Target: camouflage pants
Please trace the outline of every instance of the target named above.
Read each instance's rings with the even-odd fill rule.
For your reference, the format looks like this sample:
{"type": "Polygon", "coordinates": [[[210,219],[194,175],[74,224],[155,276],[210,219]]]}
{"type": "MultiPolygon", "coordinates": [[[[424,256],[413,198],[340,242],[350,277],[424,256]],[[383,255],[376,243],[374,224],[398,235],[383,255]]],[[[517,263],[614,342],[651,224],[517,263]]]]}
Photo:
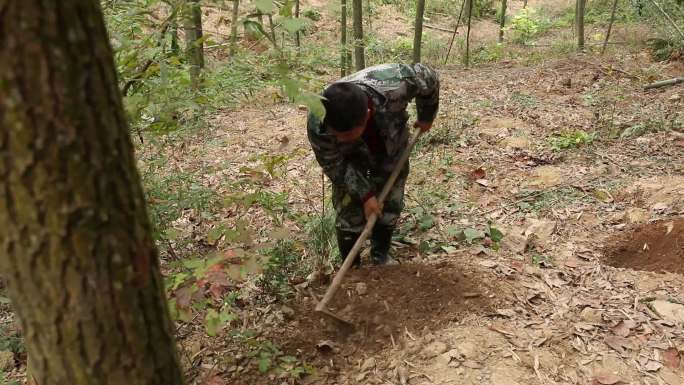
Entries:
{"type": "MultiPolygon", "coordinates": [[[[332,185],[332,202],[336,212],[336,229],[341,232],[358,234],[362,231],[366,221],[363,208],[363,203],[359,200],[352,198],[343,186],[332,185]]],[[[404,206],[404,189],[409,170],[408,160],[385,200],[383,207],[383,213],[377,223],[382,226],[389,227],[394,227],[399,219],[402,210],[404,206]]],[[[389,177],[388,173],[370,171],[370,180],[377,195],[379,195],[383,188],[385,183],[389,177]]]]}

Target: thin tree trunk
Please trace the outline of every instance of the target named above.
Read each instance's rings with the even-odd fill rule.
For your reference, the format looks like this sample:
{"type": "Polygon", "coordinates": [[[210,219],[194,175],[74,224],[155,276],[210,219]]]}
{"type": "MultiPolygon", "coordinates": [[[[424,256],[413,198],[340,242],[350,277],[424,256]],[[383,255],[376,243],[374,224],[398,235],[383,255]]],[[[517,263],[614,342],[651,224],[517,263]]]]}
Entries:
{"type": "Polygon", "coordinates": [[[601,52],[601,54],[604,54],[607,47],[612,29],[613,24],[615,19],[618,2],[618,0],[614,0],[612,8],[611,16],[609,24],[603,44],[601,52]]]}
{"type": "Polygon", "coordinates": [[[473,0],[467,0],[467,23],[468,21],[467,28],[466,41],[465,62],[465,66],[468,67],[470,62],[470,40],[471,24],[472,14],[473,0]]]}
{"type": "Polygon", "coordinates": [[[576,37],[577,33],[577,26],[579,3],[580,0],[575,0],[575,9],[573,21],[572,20],[572,25],[573,37],[576,37]]]}
{"type": "Polygon", "coordinates": [[[172,54],[177,56],[180,55],[180,46],[178,40],[178,25],[177,18],[174,18],[171,22],[170,26],[171,44],[171,50],[172,54]]]}
{"type": "Polygon", "coordinates": [[[421,60],[421,45],[422,39],[423,21],[425,6],[425,0],[418,0],[417,3],[414,33],[413,52],[413,63],[419,63],[421,60]]]}
{"type": "Polygon", "coordinates": [[[373,18],[372,11],[371,0],[366,0],[366,20],[368,29],[368,33],[372,31],[372,16],[373,18]]]}
{"type": "Polygon", "coordinates": [[[507,0],[502,0],[501,10],[500,15],[500,20],[499,39],[499,43],[503,43],[504,39],[504,31],[506,18],[507,4],[507,0]]]}
{"type": "Polygon", "coordinates": [[[528,0],[524,0],[523,8],[526,8],[528,4],[528,0]]]}
{"type": "Polygon", "coordinates": [[[201,70],[204,66],[202,35],[201,10],[198,0],[186,0],[184,12],[184,26],[186,37],[186,49],[187,59],[190,69],[191,80],[193,89],[198,89],[200,84],[201,70]]]}
{"type": "Polygon", "coordinates": [[[183,380],[177,357],[158,258],[145,205],[145,198],[137,170],[111,49],[99,0],[67,0],[53,1],[23,0],[0,3],[0,110],[0,266],[14,310],[23,331],[26,351],[30,357],[32,376],[38,384],[107,385],[182,385],[183,380]]]}
{"type": "Polygon", "coordinates": [[[362,0],[352,0],[353,10],[354,50],[355,68],[357,72],[365,68],[365,56],[364,51],[362,14],[363,12],[362,0]]]}
{"type": "Polygon", "coordinates": [[[277,46],[277,43],[275,31],[275,24],[274,26],[273,18],[271,14],[269,14],[268,17],[270,33],[271,33],[271,38],[273,42],[273,44],[277,46]]]}
{"type": "Polygon", "coordinates": [[[347,59],[348,55],[347,38],[347,0],[340,0],[341,8],[340,36],[341,52],[341,58],[340,67],[341,76],[343,77],[347,75],[347,66],[348,68],[347,59]]]}
{"type": "Polygon", "coordinates": [[[576,16],[577,36],[577,47],[578,51],[583,51],[585,47],[584,19],[585,9],[586,0],[577,0],[577,8],[576,6],[577,12],[576,16]]]}
{"type": "MultiPolygon", "coordinates": [[[[300,0],[295,0],[295,16],[298,20],[300,16],[300,0]]],[[[298,30],[295,35],[295,39],[296,47],[299,48],[301,47],[300,36],[300,31],[298,30]]]]}
{"type": "Polygon", "coordinates": [[[455,28],[452,35],[447,53],[445,59],[445,65],[447,64],[455,39],[456,34],[457,36],[458,28],[459,27],[462,17],[463,11],[465,7],[467,0],[463,0],[460,9],[455,28]]]}
{"type": "Polygon", "coordinates": [[[238,27],[239,5],[240,4],[239,0],[233,0],[232,16],[231,23],[231,36],[230,55],[233,56],[237,53],[237,39],[238,27]]]}

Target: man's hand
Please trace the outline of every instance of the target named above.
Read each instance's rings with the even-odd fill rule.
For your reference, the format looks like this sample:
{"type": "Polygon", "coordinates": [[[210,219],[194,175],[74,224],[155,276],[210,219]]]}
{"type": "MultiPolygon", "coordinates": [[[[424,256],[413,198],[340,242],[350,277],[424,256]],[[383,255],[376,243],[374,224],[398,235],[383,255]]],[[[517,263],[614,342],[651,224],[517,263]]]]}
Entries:
{"type": "Polygon", "coordinates": [[[423,133],[424,133],[430,130],[432,126],[433,123],[431,122],[426,122],[416,121],[414,124],[414,128],[420,128],[423,133]]]}
{"type": "Polygon", "coordinates": [[[374,196],[373,196],[366,201],[363,206],[365,218],[368,220],[372,214],[376,214],[379,218],[382,214],[382,208],[379,203],[376,197],[374,196]]]}

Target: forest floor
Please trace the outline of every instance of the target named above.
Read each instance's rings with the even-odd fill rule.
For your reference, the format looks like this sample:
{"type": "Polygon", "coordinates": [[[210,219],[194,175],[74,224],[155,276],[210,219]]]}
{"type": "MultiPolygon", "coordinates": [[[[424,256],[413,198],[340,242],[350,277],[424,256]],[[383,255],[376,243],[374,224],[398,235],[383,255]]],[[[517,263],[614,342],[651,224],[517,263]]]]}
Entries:
{"type": "MultiPolygon", "coordinates": [[[[645,51],[635,50],[603,57],[592,54],[548,58],[532,66],[511,60],[477,68],[441,67],[441,109],[436,125],[414,152],[407,191],[407,206],[395,246],[401,266],[384,268],[367,267],[350,272],[332,308],[355,323],[355,330],[342,329],[312,314],[314,304],[326,289],[326,277],[297,284],[295,296],[286,304],[276,302],[242,313],[243,329],[252,328],[281,349],[278,354],[291,355],[311,365],[314,373],[296,381],[286,374],[259,374],[253,357],[239,353],[231,342],[198,342],[191,337],[180,342],[190,353],[198,384],[304,383],[309,384],[662,384],[677,385],[684,382],[679,352],[684,349],[684,245],[684,135],[682,129],[684,94],[681,86],[643,92],[643,84],[655,79],[673,77],[684,72],[683,62],[654,63],[645,51]],[[485,231],[491,226],[503,232],[500,248],[485,231]]],[[[322,209],[321,175],[305,136],[305,109],[264,99],[216,115],[206,137],[198,138],[175,154],[184,167],[205,167],[212,164],[231,165],[205,177],[207,182],[258,176],[261,189],[287,193],[290,209],[316,216],[322,209]],[[256,172],[259,154],[279,154],[288,159],[278,177],[266,177],[256,172]]],[[[267,213],[252,210],[244,213],[255,226],[281,226],[294,238],[306,230],[293,220],[275,224],[267,213]]]]}
{"type": "MultiPolygon", "coordinates": [[[[180,355],[193,384],[396,384],[427,385],[468,384],[499,385],[554,384],[684,384],[684,366],[680,365],[684,344],[684,97],[683,85],[644,91],[643,84],[684,74],[683,61],[653,62],[646,50],[632,49],[601,56],[592,53],[543,57],[532,65],[525,60],[506,60],[469,69],[454,65],[438,66],[442,84],[440,112],[434,128],[420,142],[411,159],[404,214],[394,245],[399,267],[365,267],[350,272],[331,307],[357,325],[352,331],[315,316],[312,309],[327,287],[328,275],[292,283],[294,290],[287,301],[258,301],[246,293],[235,299],[239,320],[209,338],[198,321],[178,324],[180,355]],[[277,370],[259,372],[260,363],[277,370]],[[259,330],[254,337],[244,337],[247,330],[259,330]],[[504,233],[500,243],[493,228],[504,233]]],[[[323,198],[320,171],[306,138],[306,109],[276,100],[269,89],[248,103],[215,114],[201,134],[138,151],[142,169],[163,151],[167,170],[200,174],[196,184],[227,200],[242,200],[246,192],[262,193],[262,206],[228,205],[219,211],[219,219],[208,224],[192,209],[173,223],[173,229],[200,244],[195,253],[219,250],[226,255],[236,253],[224,238],[210,235],[214,227],[245,222],[255,243],[300,238],[308,229],[296,218],[321,216],[323,198]]],[[[401,29],[389,12],[375,24],[389,36],[401,29]]],[[[242,293],[258,292],[253,281],[243,282],[242,293]]],[[[321,25],[326,24],[326,6],[316,2],[324,16],[321,25]]]]}
{"type": "MultiPolygon", "coordinates": [[[[333,307],[358,325],[354,331],[343,330],[316,317],[311,310],[327,285],[302,283],[288,306],[272,305],[252,315],[252,321],[285,351],[312,364],[316,372],[301,382],[313,384],[672,384],[684,383],[679,353],[684,347],[684,278],[681,274],[684,255],[684,133],[665,128],[676,120],[681,122],[684,103],[682,86],[643,92],[643,68],[656,66],[663,79],[683,72],[683,63],[654,64],[645,53],[599,59],[588,54],[550,60],[533,67],[511,64],[466,70],[442,68],[441,112],[434,131],[424,139],[413,156],[404,217],[397,253],[401,266],[385,268],[365,267],[348,275],[333,307]],[[647,126],[641,136],[609,139],[609,132],[647,126]],[[483,232],[489,224],[504,232],[499,250],[483,232]],[[583,142],[568,149],[554,149],[563,138],[583,142]],[[476,229],[471,245],[455,229],[476,229]],[[597,137],[584,143],[576,131],[597,132],[597,137]]],[[[305,136],[305,111],[294,106],[268,103],[241,107],[218,116],[204,143],[222,143],[207,149],[201,163],[229,160],[233,164],[248,164],[254,154],[280,152],[291,155],[283,177],[266,188],[288,191],[291,205],[315,213],[322,206],[320,174],[305,136]]],[[[230,383],[281,383],[245,370],[247,358],[211,367],[230,383]]],[[[293,224],[284,224],[294,233],[302,231],[293,224]]],[[[178,153],[186,166],[189,158],[178,153]]]]}
{"type": "MultiPolygon", "coordinates": [[[[684,90],[679,86],[644,92],[645,82],[682,75],[684,62],[655,63],[644,50],[634,49],[601,57],[592,53],[544,58],[531,65],[523,60],[506,60],[470,69],[453,66],[439,67],[442,82],[440,114],[435,127],[421,142],[412,157],[405,212],[395,246],[400,266],[383,268],[367,267],[350,272],[332,307],[357,326],[351,331],[319,318],[311,311],[327,286],[326,276],[298,283],[289,301],[241,307],[239,330],[258,330],[259,349],[248,354],[233,337],[204,338],[200,326],[179,332],[184,361],[197,384],[464,384],[683,384],[684,374],[679,352],[684,351],[684,155],[684,90]],[[259,374],[259,362],[282,360],[288,369],[259,374]],[[502,230],[500,245],[490,228],[502,230]],[[297,380],[301,368],[311,373],[297,380]]],[[[291,211],[316,217],[322,209],[321,175],[305,136],[305,109],[271,100],[266,92],[253,103],[217,113],[205,135],[169,149],[179,168],[214,170],[203,175],[203,184],[228,197],[231,193],[224,180],[250,180],[258,190],[286,196],[291,211]],[[278,155],[283,162],[264,172],[278,155]]],[[[225,211],[225,221],[246,220],[255,228],[279,234],[272,239],[296,238],[306,230],[298,221],[254,208],[225,211]]],[[[375,25],[388,39],[411,33],[389,7],[375,25]]],[[[483,27],[482,38],[497,36],[483,27]]],[[[327,9],[321,5],[325,26],[327,9]]]]}

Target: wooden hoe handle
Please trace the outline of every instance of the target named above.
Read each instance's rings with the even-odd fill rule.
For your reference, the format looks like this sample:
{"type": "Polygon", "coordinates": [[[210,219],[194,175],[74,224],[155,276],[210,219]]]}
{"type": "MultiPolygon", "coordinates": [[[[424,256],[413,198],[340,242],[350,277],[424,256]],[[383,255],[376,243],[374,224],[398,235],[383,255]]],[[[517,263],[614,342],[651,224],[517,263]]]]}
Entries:
{"type": "MultiPolygon", "coordinates": [[[[365,227],[347,256],[339,270],[334,277],[332,282],[321,301],[318,302],[315,309],[318,312],[322,312],[329,314],[327,310],[327,306],[339,288],[345,275],[353,263],[357,255],[370,234],[378,219],[377,214],[372,214],[368,219],[365,227]]],[[[409,143],[384,186],[382,191],[378,199],[379,204],[382,205],[407,161],[410,156],[412,150],[422,133],[421,129],[417,131],[411,138],[409,143]]]]}

